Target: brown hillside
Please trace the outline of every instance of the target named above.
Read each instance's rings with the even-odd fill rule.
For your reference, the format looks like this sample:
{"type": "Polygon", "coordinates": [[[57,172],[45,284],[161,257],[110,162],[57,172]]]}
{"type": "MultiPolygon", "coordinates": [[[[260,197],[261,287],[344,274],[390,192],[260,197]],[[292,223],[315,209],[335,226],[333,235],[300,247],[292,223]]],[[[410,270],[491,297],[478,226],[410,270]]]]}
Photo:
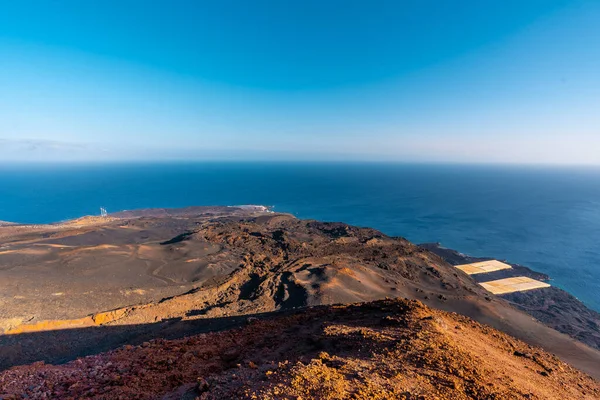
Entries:
{"type": "Polygon", "coordinates": [[[112,217],[106,223],[92,226],[69,226],[3,227],[0,234],[5,239],[0,259],[0,325],[7,335],[0,335],[0,369],[40,360],[55,363],[110,350],[126,344],[139,344],[153,338],[175,338],[235,326],[235,316],[289,310],[297,307],[369,301],[390,297],[417,299],[432,307],[463,314],[554,353],[574,366],[599,378],[600,353],[541,324],[501,299],[486,292],[470,277],[461,273],[437,256],[400,238],[389,237],[373,229],[352,227],[345,224],[299,220],[291,216],[271,213],[262,210],[229,208],[194,208],[183,211],[159,210],[156,216],[152,210],[137,211],[134,216],[112,217]]]}
{"type": "Polygon", "coordinates": [[[0,374],[0,394],[3,398],[124,399],[377,399],[594,399],[600,398],[600,387],[597,382],[542,350],[525,344],[507,335],[456,314],[433,310],[417,301],[401,300],[387,300],[346,306],[325,306],[288,312],[289,315],[259,320],[249,319],[243,328],[173,340],[153,340],[138,346],[127,346],[108,353],[77,360],[61,366],[38,364],[13,368],[0,374]]]}

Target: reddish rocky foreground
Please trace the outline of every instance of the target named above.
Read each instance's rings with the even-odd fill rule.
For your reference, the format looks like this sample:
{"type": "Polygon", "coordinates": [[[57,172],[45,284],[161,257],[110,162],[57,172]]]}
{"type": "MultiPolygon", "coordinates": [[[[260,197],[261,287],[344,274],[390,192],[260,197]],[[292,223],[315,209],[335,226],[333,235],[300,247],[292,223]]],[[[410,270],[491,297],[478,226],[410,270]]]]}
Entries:
{"type": "Polygon", "coordinates": [[[292,311],[282,316],[260,319],[249,317],[244,327],[227,331],[204,334],[176,340],[153,340],[138,346],[128,346],[103,354],[81,358],[67,364],[54,366],[41,363],[17,367],[0,373],[0,399],[75,399],[86,398],[109,399],[220,399],[238,398],[259,399],[510,399],[600,399],[600,385],[596,381],[540,349],[532,347],[505,334],[456,314],[430,309],[418,301],[404,300],[385,300],[375,302],[341,306],[324,306],[292,311]]]}

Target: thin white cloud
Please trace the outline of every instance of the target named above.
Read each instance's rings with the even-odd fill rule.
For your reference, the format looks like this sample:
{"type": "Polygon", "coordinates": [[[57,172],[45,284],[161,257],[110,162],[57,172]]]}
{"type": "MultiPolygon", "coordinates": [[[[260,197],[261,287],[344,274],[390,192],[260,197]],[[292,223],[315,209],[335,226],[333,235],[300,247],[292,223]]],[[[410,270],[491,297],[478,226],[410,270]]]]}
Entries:
{"type": "Polygon", "coordinates": [[[0,138],[0,161],[70,161],[94,159],[110,158],[110,151],[103,147],[85,143],[32,139],[12,139],[0,138]]]}
{"type": "Polygon", "coordinates": [[[280,138],[267,143],[239,143],[235,148],[221,147],[207,147],[196,144],[166,146],[162,147],[130,144],[110,146],[73,142],[30,139],[14,140],[0,138],[0,162],[49,162],[94,161],[158,161],[181,160],[282,160],[377,161],[421,162],[496,163],[529,164],[591,164],[600,165],[600,135],[518,137],[512,135],[456,137],[417,135],[398,135],[385,137],[364,135],[347,141],[330,139],[326,136],[320,139],[314,139],[303,142],[280,138]]]}

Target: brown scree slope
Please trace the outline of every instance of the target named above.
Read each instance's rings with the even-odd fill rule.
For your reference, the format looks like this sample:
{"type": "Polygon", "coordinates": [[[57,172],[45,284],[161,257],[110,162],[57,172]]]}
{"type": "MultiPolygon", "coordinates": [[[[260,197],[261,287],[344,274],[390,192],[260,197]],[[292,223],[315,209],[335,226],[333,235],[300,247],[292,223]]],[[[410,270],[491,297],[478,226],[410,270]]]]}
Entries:
{"type": "Polygon", "coordinates": [[[507,335],[457,314],[434,310],[417,301],[396,299],[342,306],[325,306],[289,311],[287,315],[259,320],[250,318],[244,327],[228,331],[198,335],[176,340],[153,340],[137,346],[127,346],[101,355],[91,356],[58,366],[38,364],[13,368],[0,374],[0,397],[40,399],[54,398],[69,399],[93,398],[100,399],[400,399],[594,399],[600,398],[600,384],[539,348],[532,347],[507,335]]]}

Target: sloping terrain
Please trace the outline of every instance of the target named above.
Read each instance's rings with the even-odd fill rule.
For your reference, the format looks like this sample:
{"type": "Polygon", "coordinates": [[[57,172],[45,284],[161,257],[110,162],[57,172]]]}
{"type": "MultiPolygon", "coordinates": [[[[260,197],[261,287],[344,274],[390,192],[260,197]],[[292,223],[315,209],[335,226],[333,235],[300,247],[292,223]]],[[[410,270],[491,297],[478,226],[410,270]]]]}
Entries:
{"type": "Polygon", "coordinates": [[[112,220],[107,224],[43,233],[22,234],[7,244],[5,252],[0,255],[5,321],[22,321],[4,325],[5,332],[28,331],[27,327],[51,321],[81,318],[94,313],[140,304],[151,306],[131,309],[123,316],[138,324],[194,313],[208,317],[271,311],[309,305],[366,301],[390,296],[419,297],[439,303],[475,294],[485,296],[485,292],[466,277],[461,276],[428,253],[402,239],[389,238],[377,231],[340,224],[298,220],[290,216],[275,214],[251,218],[227,217],[207,219],[199,217],[153,217],[112,220]],[[164,300],[183,293],[189,295],[164,300]]]}
{"type": "Polygon", "coordinates": [[[145,303],[180,294],[199,286],[215,277],[225,276],[239,266],[239,260],[217,246],[206,242],[191,246],[175,247],[162,243],[201,224],[222,218],[243,218],[264,214],[263,210],[222,207],[195,207],[172,212],[173,216],[166,210],[123,212],[136,215],[130,218],[111,218],[88,217],[53,225],[21,225],[0,227],[0,327],[0,332],[26,322],[33,323],[48,320],[80,318],[93,313],[131,305],[145,303]],[[154,212],[164,216],[157,217],[154,212]]]}
{"type": "MultiPolygon", "coordinates": [[[[499,296],[508,301],[517,308],[533,316],[541,322],[586,344],[600,350],[600,313],[588,308],[579,300],[569,293],[557,287],[549,287],[541,290],[503,294],[499,296]]],[[[485,274],[473,275],[473,279],[480,282],[516,276],[526,276],[537,280],[548,281],[551,277],[516,264],[511,264],[513,270],[504,270],[485,274]]],[[[433,252],[452,265],[476,262],[485,259],[473,257],[459,253],[451,249],[446,249],[437,244],[422,244],[421,247],[433,252]]]]}
{"type": "Polygon", "coordinates": [[[0,373],[0,397],[7,399],[19,398],[40,399],[54,398],[69,399],[91,398],[102,399],[331,399],[596,399],[600,397],[600,385],[596,381],[545,352],[465,317],[428,308],[418,301],[400,300],[386,300],[377,302],[340,306],[323,306],[290,311],[285,315],[263,319],[248,319],[244,327],[228,331],[198,335],[178,340],[152,340],[137,346],[127,346],[111,352],[81,359],[59,366],[37,364],[19,367],[0,373]]]}
{"type": "Polygon", "coordinates": [[[290,310],[298,307],[368,301],[392,297],[417,299],[432,307],[465,315],[554,353],[574,366],[599,378],[600,353],[534,320],[528,315],[510,306],[508,302],[485,291],[470,277],[456,269],[436,255],[401,238],[391,238],[373,229],[352,227],[345,224],[300,220],[288,215],[276,214],[255,209],[215,210],[195,209],[182,214],[161,210],[157,217],[151,209],[129,216],[113,216],[105,224],[46,228],[30,231],[21,227],[16,236],[4,235],[7,240],[0,262],[11,267],[0,271],[0,285],[6,295],[2,300],[5,335],[0,335],[0,369],[41,360],[54,363],[113,349],[126,344],[139,344],[154,338],[175,338],[239,325],[237,316],[290,310]]]}

